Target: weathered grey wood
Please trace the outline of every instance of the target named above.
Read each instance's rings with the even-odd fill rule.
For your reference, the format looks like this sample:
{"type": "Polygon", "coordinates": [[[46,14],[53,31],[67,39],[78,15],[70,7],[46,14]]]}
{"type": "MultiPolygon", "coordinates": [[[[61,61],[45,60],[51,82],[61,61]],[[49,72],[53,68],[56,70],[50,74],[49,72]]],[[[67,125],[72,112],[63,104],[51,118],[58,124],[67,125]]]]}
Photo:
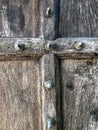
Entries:
{"type": "Polygon", "coordinates": [[[0,3],[0,37],[41,37],[45,39],[54,39],[57,35],[57,33],[56,33],[58,30],[57,21],[58,23],[57,13],[55,13],[58,8],[57,9],[58,4],[57,0],[47,0],[49,1],[43,0],[44,1],[38,0],[19,0],[15,1],[11,0],[7,1],[5,0],[1,0],[0,3]],[[45,17],[45,12],[48,7],[50,7],[53,11],[53,13],[52,17],[45,17]]]}
{"type": "Polygon", "coordinates": [[[24,39],[20,38],[1,38],[0,41],[0,60],[10,60],[14,59],[12,60],[18,59],[22,59],[20,60],[25,59],[29,59],[40,58],[43,54],[45,46],[45,41],[41,40],[43,39],[33,38],[29,39],[31,38],[22,38],[24,39]],[[23,44],[25,45],[25,49],[23,50],[19,49],[21,50],[18,50],[15,48],[16,44],[17,46],[19,42],[19,44],[23,44]]]}
{"type": "Polygon", "coordinates": [[[41,62],[42,60],[42,73],[41,71],[42,75],[42,116],[43,130],[48,130],[47,124],[48,118],[53,118],[56,122],[56,124],[50,129],[53,130],[57,130],[58,127],[60,130],[60,126],[56,126],[59,124],[60,118],[60,109],[59,111],[60,105],[59,107],[60,103],[59,105],[60,98],[59,91],[59,75],[55,75],[58,73],[58,62],[55,57],[55,56],[51,54],[49,55],[45,55],[43,56],[41,62]],[[49,80],[53,81],[55,83],[55,87],[54,88],[50,90],[46,90],[43,86],[45,81],[49,81],[49,80]]]}
{"type": "Polygon", "coordinates": [[[22,59],[20,60],[29,59],[40,58],[42,55],[51,53],[56,55],[60,58],[91,58],[98,57],[98,38],[61,38],[56,40],[50,41],[43,40],[38,38],[5,38],[1,38],[0,41],[0,60],[11,60],[22,59]],[[25,49],[23,50],[18,50],[14,47],[19,44],[23,44],[25,45],[25,49]],[[80,50],[76,50],[75,45],[80,42],[83,43],[83,48],[80,50]],[[46,45],[49,43],[53,45],[53,50],[47,50],[46,47],[46,45]]]}
{"type": "Polygon", "coordinates": [[[67,59],[65,60],[61,60],[61,64],[60,69],[61,75],[60,77],[61,85],[62,105],[62,114],[63,126],[62,130],[98,130],[98,59],[92,59],[86,60],[88,59],[74,60],[67,59]]]}
{"type": "Polygon", "coordinates": [[[58,11],[58,0],[42,0],[44,1],[40,1],[41,8],[40,6],[41,12],[40,11],[41,24],[40,29],[41,33],[40,33],[42,38],[45,39],[52,40],[57,38],[58,36],[58,28],[59,30],[58,21],[58,13],[57,15],[58,11]],[[45,15],[47,8],[50,8],[52,12],[51,15],[52,13],[51,17],[45,17],[45,15]]]}
{"type": "Polygon", "coordinates": [[[59,26],[60,32],[59,37],[91,37],[96,36],[98,37],[98,9],[97,11],[98,5],[98,0],[85,0],[87,1],[83,0],[60,0],[60,21],[59,26]]]}
{"type": "Polygon", "coordinates": [[[59,39],[58,39],[55,41],[56,45],[56,51],[55,53],[58,57],[63,58],[82,58],[80,59],[85,58],[87,59],[88,58],[92,58],[97,57],[98,49],[98,39],[96,38],[61,38],[59,39]],[[83,47],[79,50],[77,50],[75,46],[77,46],[75,45],[79,43],[82,43],[83,45],[83,47]]]}
{"type": "Polygon", "coordinates": [[[0,16],[0,37],[38,37],[39,35],[40,17],[39,0],[13,0],[15,1],[11,0],[0,0],[0,13],[1,11],[0,16]]]}
{"type": "Polygon", "coordinates": [[[41,77],[39,67],[39,61],[35,60],[29,61],[24,60],[26,61],[8,61],[0,62],[0,130],[42,130],[41,119],[42,115],[41,114],[41,83],[40,79],[41,77]]]}

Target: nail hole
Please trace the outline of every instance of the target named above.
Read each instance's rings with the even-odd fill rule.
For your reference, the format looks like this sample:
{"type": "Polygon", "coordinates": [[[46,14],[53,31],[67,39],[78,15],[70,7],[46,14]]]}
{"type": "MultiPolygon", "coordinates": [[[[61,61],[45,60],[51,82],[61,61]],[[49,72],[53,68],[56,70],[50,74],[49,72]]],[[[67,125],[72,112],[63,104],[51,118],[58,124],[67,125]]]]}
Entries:
{"type": "Polygon", "coordinates": [[[92,61],[87,61],[87,65],[92,66],[93,65],[92,61]]]}
{"type": "Polygon", "coordinates": [[[74,88],[72,81],[67,81],[66,86],[68,89],[73,90],[74,88]]]}
{"type": "Polygon", "coordinates": [[[90,112],[90,114],[93,118],[93,122],[94,121],[98,122],[98,107],[96,108],[90,112]]]}

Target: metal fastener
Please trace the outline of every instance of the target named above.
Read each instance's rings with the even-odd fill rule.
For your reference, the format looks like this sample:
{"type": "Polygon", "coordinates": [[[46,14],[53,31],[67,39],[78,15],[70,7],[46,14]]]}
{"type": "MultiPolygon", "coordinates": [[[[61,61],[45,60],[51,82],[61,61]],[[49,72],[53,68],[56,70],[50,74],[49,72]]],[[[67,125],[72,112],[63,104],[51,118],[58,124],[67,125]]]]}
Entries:
{"type": "Polygon", "coordinates": [[[20,41],[19,41],[17,42],[16,42],[14,47],[16,51],[17,49],[17,51],[20,50],[25,50],[26,48],[24,43],[20,41]]]}
{"type": "Polygon", "coordinates": [[[55,124],[56,123],[54,119],[53,118],[49,118],[47,122],[47,125],[48,129],[51,129],[55,124]]]}
{"type": "Polygon", "coordinates": [[[45,45],[45,49],[48,50],[53,50],[54,48],[54,44],[50,42],[49,42],[45,45]]]}
{"type": "Polygon", "coordinates": [[[49,7],[46,9],[45,16],[46,17],[52,17],[53,13],[52,9],[49,7]]]}
{"type": "Polygon", "coordinates": [[[50,81],[45,81],[43,87],[47,90],[52,90],[50,89],[54,88],[54,86],[55,86],[53,81],[49,80],[50,81]]]}
{"type": "Polygon", "coordinates": [[[79,42],[75,42],[75,48],[76,50],[80,50],[83,49],[83,44],[80,40],[79,42]]]}

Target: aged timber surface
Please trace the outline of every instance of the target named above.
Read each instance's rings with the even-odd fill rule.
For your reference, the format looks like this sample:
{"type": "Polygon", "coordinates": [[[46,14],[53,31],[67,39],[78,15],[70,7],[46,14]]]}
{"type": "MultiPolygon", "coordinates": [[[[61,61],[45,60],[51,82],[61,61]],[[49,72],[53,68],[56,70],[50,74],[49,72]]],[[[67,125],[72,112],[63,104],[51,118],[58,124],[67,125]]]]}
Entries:
{"type": "Polygon", "coordinates": [[[39,34],[39,0],[13,0],[15,1],[11,0],[0,0],[0,37],[37,37],[39,34]]]}
{"type": "Polygon", "coordinates": [[[52,130],[61,130],[60,123],[60,93],[59,78],[59,64],[58,59],[52,54],[48,54],[50,55],[44,55],[41,60],[42,62],[42,87],[46,81],[50,81],[54,82],[54,86],[51,90],[45,89],[43,86],[42,91],[42,116],[43,130],[51,130],[48,127],[47,121],[48,123],[49,118],[53,118],[51,119],[55,120],[55,125],[54,123],[51,129],[52,130]]]}
{"type": "Polygon", "coordinates": [[[0,41],[0,60],[9,60],[22,59],[20,60],[29,59],[40,58],[42,55],[47,54],[54,54],[58,56],[60,58],[91,58],[98,57],[98,38],[58,38],[60,39],[50,41],[41,39],[42,38],[5,38],[1,38],[0,41]],[[79,43],[79,44],[82,43],[83,45],[84,46],[80,49],[79,50],[74,46],[79,43]],[[53,49],[48,50],[47,47],[48,44],[52,45],[53,49]],[[23,45],[23,49],[22,47],[23,45]]]}
{"type": "Polygon", "coordinates": [[[98,130],[98,59],[80,60],[73,60],[67,59],[61,61],[60,72],[61,70],[61,76],[62,78],[60,79],[61,83],[62,107],[62,114],[63,126],[62,130],[98,130]]]}
{"type": "Polygon", "coordinates": [[[39,70],[39,65],[38,61],[34,60],[30,61],[8,61],[0,62],[0,130],[41,130],[41,106],[40,89],[41,89],[40,85],[40,80],[41,76],[39,70]]]}
{"type": "Polygon", "coordinates": [[[47,0],[49,1],[43,0],[44,1],[38,0],[4,0],[0,0],[0,37],[42,37],[46,39],[52,39],[50,40],[55,39],[58,26],[56,27],[58,19],[56,16],[57,13],[55,13],[57,9],[58,2],[57,1],[59,0],[47,0]],[[47,9],[48,8],[50,8],[52,10],[52,14],[54,14],[50,17],[45,17],[45,13],[47,9]]]}
{"type": "Polygon", "coordinates": [[[98,0],[60,0],[60,20],[59,27],[60,31],[59,32],[59,37],[89,37],[98,36],[98,0]]]}

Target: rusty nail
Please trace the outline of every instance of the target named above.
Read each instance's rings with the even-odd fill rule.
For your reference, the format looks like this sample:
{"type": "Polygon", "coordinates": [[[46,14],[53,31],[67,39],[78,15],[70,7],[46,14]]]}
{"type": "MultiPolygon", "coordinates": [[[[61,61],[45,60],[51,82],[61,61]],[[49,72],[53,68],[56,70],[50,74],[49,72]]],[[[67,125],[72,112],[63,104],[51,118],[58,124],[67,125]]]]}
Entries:
{"type": "Polygon", "coordinates": [[[76,50],[81,50],[83,48],[83,44],[80,40],[79,42],[76,42],[75,47],[76,50]]]}
{"type": "Polygon", "coordinates": [[[46,9],[45,16],[48,17],[52,17],[53,13],[52,9],[49,7],[46,9]]]}
{"type": "Polygon", "coordinates": [[[55,124],[56,123],[54,119],[53,118],[49,118],[47,122],[47,125],[48,129],[52,128],[55,124]]]}
{"type": "Polygon", "coordinates": [[[45,86],[43,87],[47,90],[52,90],[50,89],[54,88],[54,82],[50,80],[49,81],[45,81],[43,86],[45,86]]]}

